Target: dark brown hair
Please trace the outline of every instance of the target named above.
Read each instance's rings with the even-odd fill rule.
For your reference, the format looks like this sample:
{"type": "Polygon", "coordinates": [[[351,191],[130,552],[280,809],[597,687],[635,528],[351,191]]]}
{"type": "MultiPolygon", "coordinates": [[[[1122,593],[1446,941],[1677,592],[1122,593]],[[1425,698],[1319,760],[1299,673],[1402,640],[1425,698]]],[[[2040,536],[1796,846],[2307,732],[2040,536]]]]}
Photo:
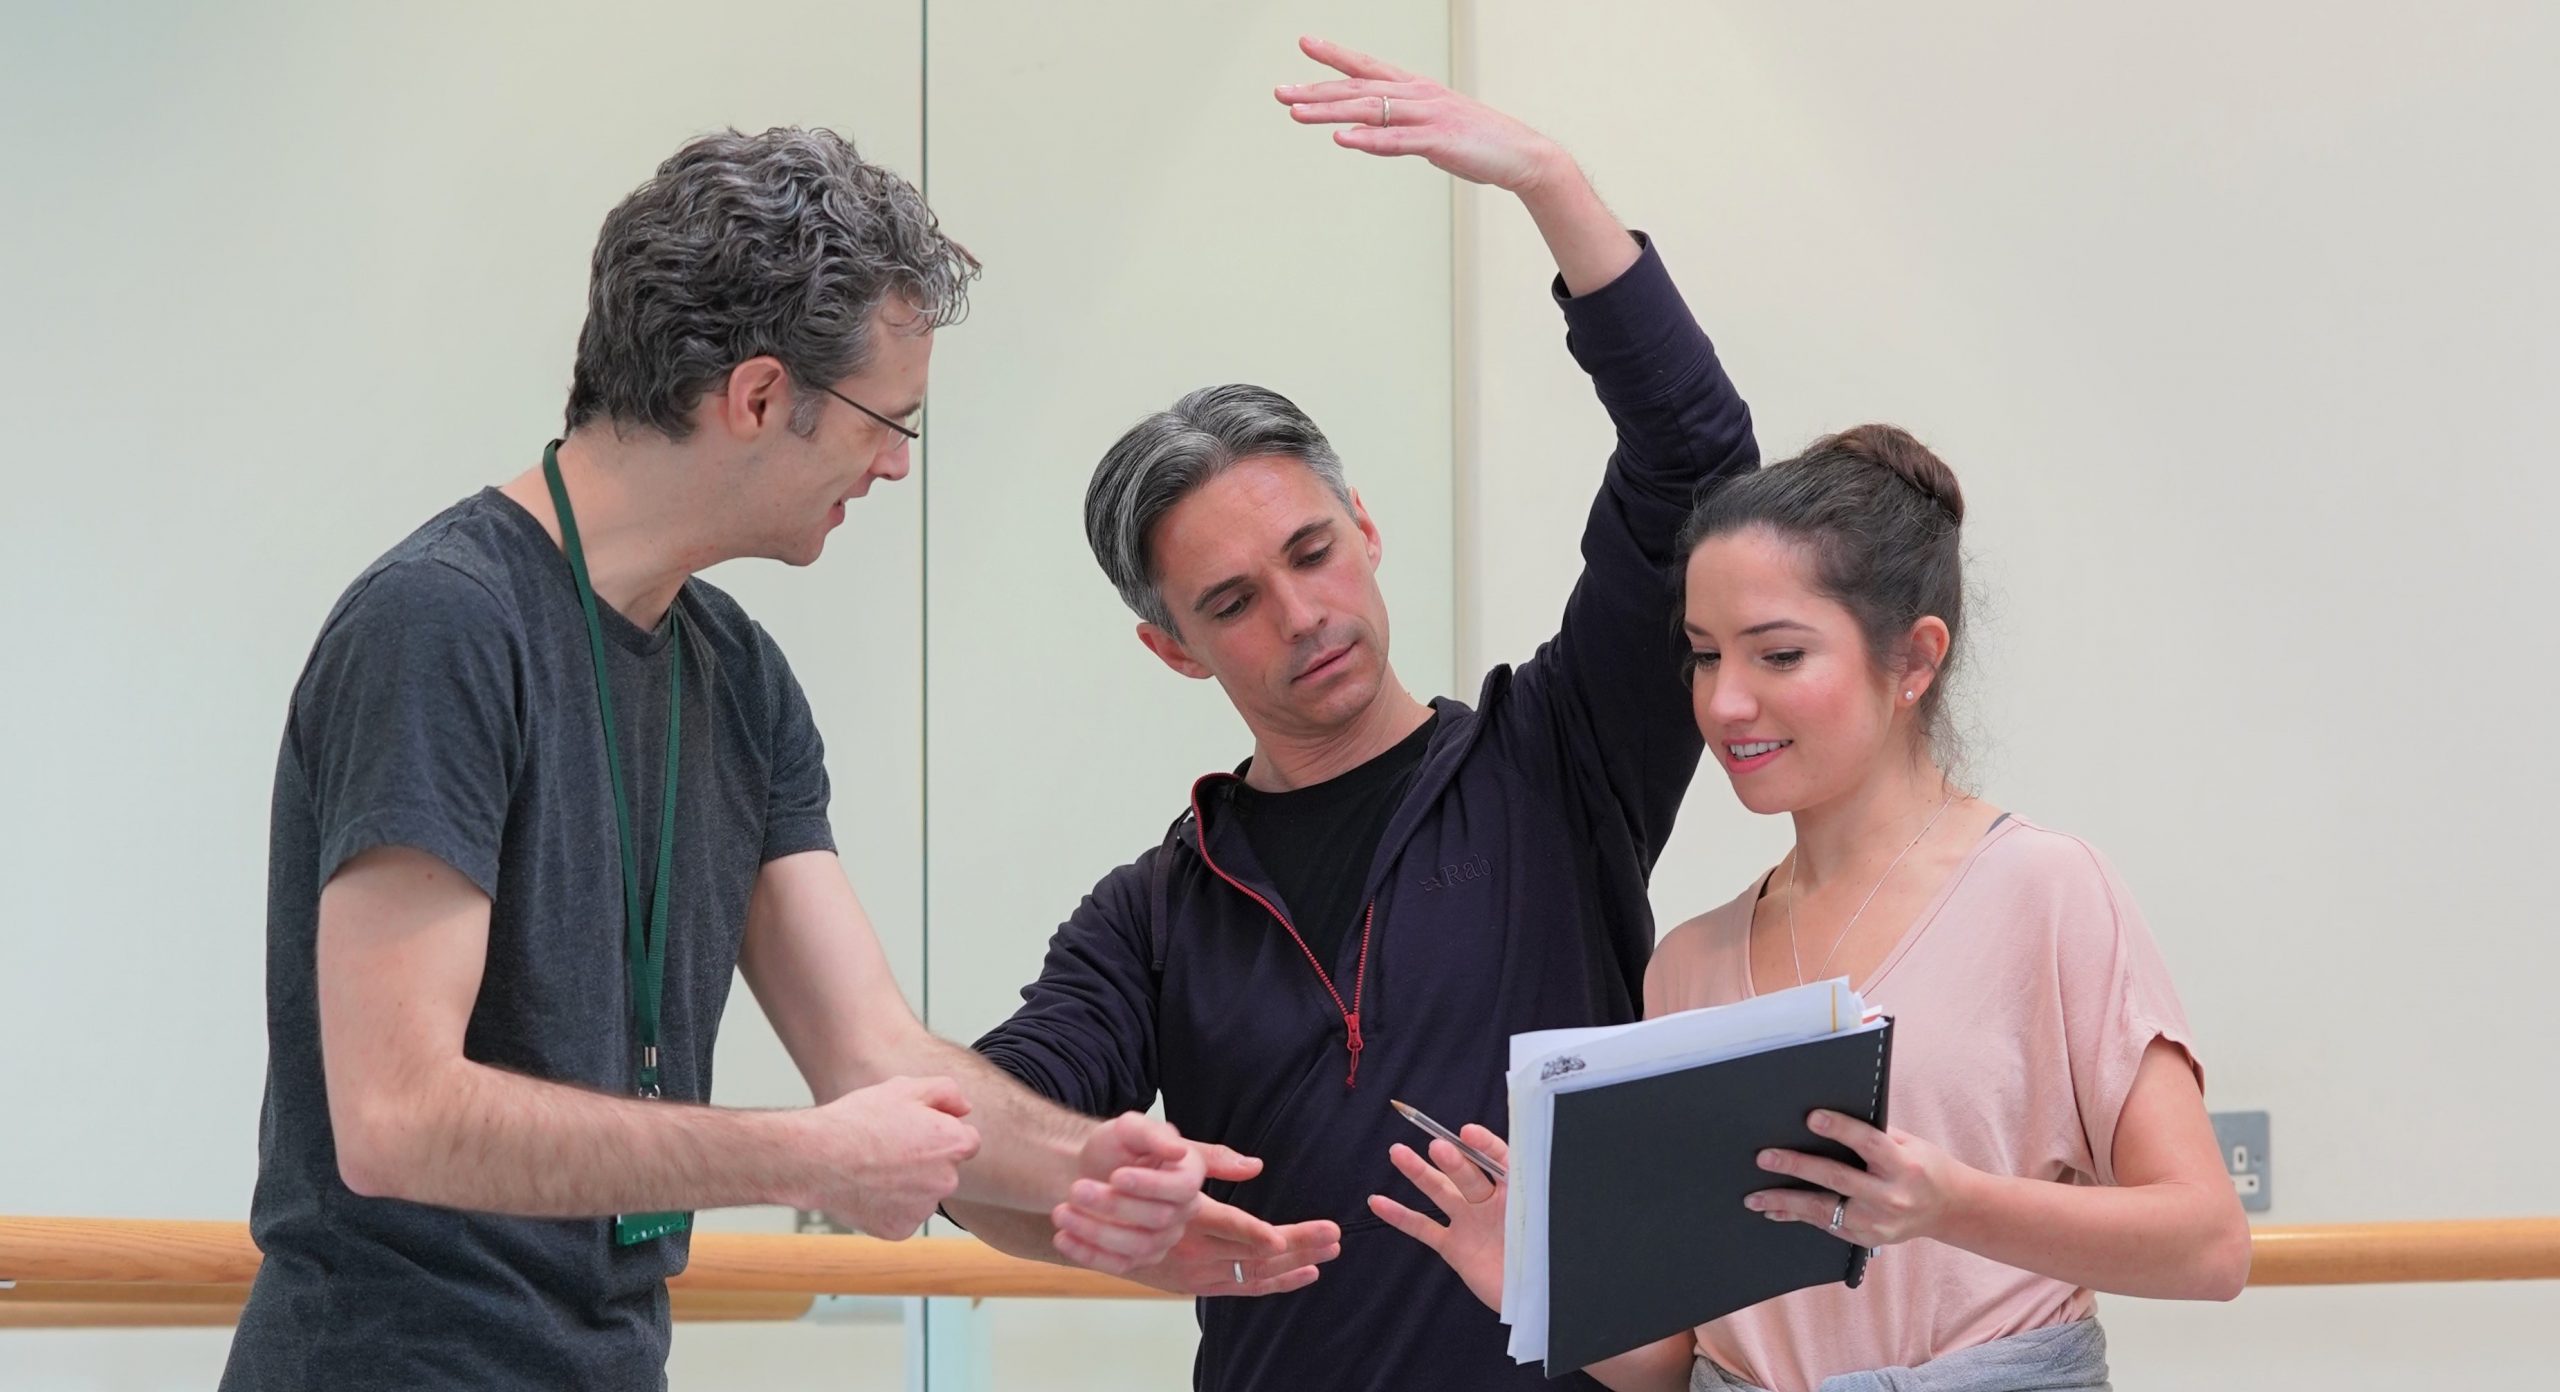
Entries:
{"type": "Polygon", "coordinates": [[[1964,593],[1959,542],[1964,503],[1953,470],[1911,435],[1892,425],[1867,424],[1821,438],[1794,458],[1733,479],[1707,494],[1693,511],[1677,547],[1681,569],[1704,541],[1760,527],[1808,548],[1816,590],[1846,607],[1861,626],[1871,661],[1882,671],[1904,659],[1908,630],[1921,617],[1935,614],[1950,630],[1950,649],[1917,707],[1919,727],[1943,761],[1953,757],[1953,738],[1944,698],[1964,641],[1964,593]]]}

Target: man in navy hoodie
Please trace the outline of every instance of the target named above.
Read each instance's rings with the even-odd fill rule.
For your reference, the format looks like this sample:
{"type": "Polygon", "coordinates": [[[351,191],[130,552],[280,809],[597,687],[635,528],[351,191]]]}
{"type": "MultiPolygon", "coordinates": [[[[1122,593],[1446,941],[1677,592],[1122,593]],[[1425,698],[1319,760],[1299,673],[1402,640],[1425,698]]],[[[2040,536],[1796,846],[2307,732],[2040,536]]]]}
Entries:
{"type": "MultiPolygon", "coordinates": [[[[1376,154],[1408,154],[1520,197],[1555,256],[1568,341],[1618,432],[1582,541],[1585,565],[1554,638],[1523,664],[1488,674],[1475,705],[1410,696],[1388,662],[1388,618],[1375,578],[1381,537],[1319,429],[1279,394],[1245,385],[1204,388],[1131,429],[1100,462],[1087,495],[1086,529],[1098,560],[1138,616],[1140,641],[1175,671],[1219,682],[1255,740],[1243,769],[1201,777],[1163,843],[1106,876],[1058,932],[1022,1008],[976,1047],[1035,1091],[1092,1115],[1147,1108],[1157,1096],[1182,1134],[1262,1158],[1267,1170],[1212,1152],[1210,1193],[1286,1226],[1287,1250],[1248,1250],[1200,1233],[1140,1278],[1201,1297],[1196,1386],[1207,1389],[1546,1387],[1540,1368],[1508,1359],[1503,1328],[1432,1255],[1367,1212],[1368,1195],[1404,1191],[1388,1147],[1418,1138],[1387,1102],[1399,1097],[1451,1123],[1502,1118],[1507,1041],[1512,1032],[1637,1019],[1653,932],[1646,883],[1703,749],[1679,673],[1669,574],[1675,540],[1697,493],[1757,463],[1749,416],[1651,244],[1626,232],[1556,145],[1488,107],[1360,55],[1311,41],[1307,51],[1347,78],[1278,92],[1301,122],[1339,125],[1337,143],[1376,154]]],[[[1027,1254],[1089,1258],[1113,1237],[1063,1208],[1059,1224],[955,1204],[952,1214],[992,1243],[1027,1254]]]]}

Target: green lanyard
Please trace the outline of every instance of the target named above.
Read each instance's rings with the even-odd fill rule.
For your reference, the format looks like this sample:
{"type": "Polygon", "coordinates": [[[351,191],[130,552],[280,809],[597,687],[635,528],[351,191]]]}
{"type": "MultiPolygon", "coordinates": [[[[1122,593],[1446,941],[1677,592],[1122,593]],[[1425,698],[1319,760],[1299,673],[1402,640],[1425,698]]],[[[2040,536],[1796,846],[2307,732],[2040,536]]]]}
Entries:
{"type": "Polygon", "coordinates": [[[661,822],[653,901],[644,917],[628,795],[620,758],[604,633],[577,527],[557,461],[558,441],[547,446],[542,465],[588,629],[617,824],[626,912],[626,951],[631,1010],[638,1044],[637,1089],[642,1098],[661,1095],[658,1051],[674,845],[676,836],[684,643],[679,609],[671,607],[668,615],[670,680],[661,822]]]}

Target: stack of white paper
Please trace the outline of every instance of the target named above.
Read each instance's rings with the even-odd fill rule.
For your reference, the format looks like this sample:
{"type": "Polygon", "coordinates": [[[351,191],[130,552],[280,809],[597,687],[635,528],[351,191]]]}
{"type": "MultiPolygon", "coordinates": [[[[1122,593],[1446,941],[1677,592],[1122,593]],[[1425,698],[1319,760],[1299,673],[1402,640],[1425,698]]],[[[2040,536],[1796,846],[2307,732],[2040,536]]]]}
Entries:
{"type": "Polygon", "coordinates": [[[1728,1005],[1684,1011],[1623,1026],[1537,1031],[1512,1036],[1508,1077],[1510,1122],[1504,1282],[1501,1318],[1511,1329],[1508,1352],[1520,1363],[1544,1358],[1548,1339],[1548,1173],[1555,1097],[1560,1093],[1639,1079],[1803,1042],[1835,1033],[1878,1027],[1847,980],[1840,977],[1728,1005]]]}

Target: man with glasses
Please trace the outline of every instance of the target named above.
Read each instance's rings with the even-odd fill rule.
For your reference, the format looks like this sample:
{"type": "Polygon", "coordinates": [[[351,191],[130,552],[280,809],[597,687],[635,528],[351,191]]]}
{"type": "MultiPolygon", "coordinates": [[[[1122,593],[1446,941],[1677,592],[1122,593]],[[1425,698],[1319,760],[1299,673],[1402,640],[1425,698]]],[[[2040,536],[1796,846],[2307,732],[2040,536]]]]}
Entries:
{"type": "Polygon", "coordinates": [[[920,439],[921,405],[902,413],[904,418],[896,419],[865,406],[832,387],[821,386],[822,390],[910,442],[920,439]]]}
{"type": "Polygon", "coordinates": [[[1270,1230],[1199,1196],[1205,1165],[1239,1166],[1136,1114],[1098,1123],[1039,1100],[968,1052],[929,1036],[908,1010],[833,848],[821,740],[792,671],[767,632],[693,572],[734,556],[813,563],[851,500],[906,473],[936,327],[957,319],[975,266],[910,186],[826,131],[781,130],[692,141],[606,217],[561,438],[515,480],[456,503],[368,567],[330,612],[291,696],[272,801],[267,1000],[270,1049],[252,1227],[265,1257],[230,1353],[225,1388],[661,1386],[669,1338],[666,1278],[684,1269],[691,1210],[760,1203],[824,1209],[875,1235],[903,1238],[954,1193],[1004,1208],[1089,1215],[1106,1235],[1088,1264],[1116,1271],[1163,1257],[1187,1221],[1274,1243],[1270,1230]],[[752,1112],[709,1107],[713,1042],[734,969],[742,972],[814,1092],[807,1110],[752,1112]]]}

